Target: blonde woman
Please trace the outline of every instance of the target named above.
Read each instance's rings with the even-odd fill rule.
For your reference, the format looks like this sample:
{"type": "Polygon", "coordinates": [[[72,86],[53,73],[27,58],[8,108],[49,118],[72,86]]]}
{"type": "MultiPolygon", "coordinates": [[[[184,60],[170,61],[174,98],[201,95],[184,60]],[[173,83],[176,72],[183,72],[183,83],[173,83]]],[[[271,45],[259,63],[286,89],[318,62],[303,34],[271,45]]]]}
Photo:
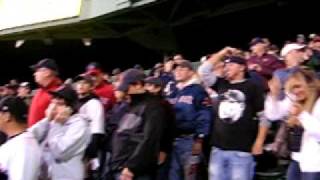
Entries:
{"type": "Polygon", "coordinates": [[[266,99],[265,108],[265,113],[268,119],[272,120],[281,119],[285,119],[288,126],[288,148],[292,151],[291,156],[292,160],[288,169],[287,176],[288,180],[320,180],[320,100],[319,95],[320,91],[319,82],[314,72],[302,69],[296,69],[289,77],[285,84],[285,89],[287,96],[284,100],[277,100],[280,90],[279,82],[276,78],[269,83],[270,89],[270,93],[266,99]]]}

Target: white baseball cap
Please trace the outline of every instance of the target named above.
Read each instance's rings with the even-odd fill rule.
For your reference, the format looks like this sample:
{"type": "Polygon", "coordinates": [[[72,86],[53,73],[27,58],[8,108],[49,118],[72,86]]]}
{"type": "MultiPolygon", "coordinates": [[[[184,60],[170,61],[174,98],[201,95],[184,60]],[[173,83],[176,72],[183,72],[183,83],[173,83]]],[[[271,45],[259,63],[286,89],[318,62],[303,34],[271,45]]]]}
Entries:
{"type": "Polygon", "coordinates": [[[306,47],[306,45],[302,44],[292,43],[288,43],[290,44],[286,44],[282,49],[280,55],[283,57],[287,55],[290,51],[294,50],[298,50],[302,49],[306,47]]]}

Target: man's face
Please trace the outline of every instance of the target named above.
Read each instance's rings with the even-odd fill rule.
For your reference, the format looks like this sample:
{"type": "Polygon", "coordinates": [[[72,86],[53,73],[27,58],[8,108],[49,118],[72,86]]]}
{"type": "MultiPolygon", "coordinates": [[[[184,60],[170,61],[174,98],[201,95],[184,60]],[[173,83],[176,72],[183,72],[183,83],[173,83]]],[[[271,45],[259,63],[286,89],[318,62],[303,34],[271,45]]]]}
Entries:
{"type": "Polygon", "coordinates": [[[90,83],[85,80],[81,80],[77,82],[76,85],[76,91],[78,95],[82,95],[87,94],[91,92],[92,92],[93,88],[93,87],[90,83]]]}
{"type": "Polygon", "coordinates": [[[250,47],[252,48],[250,48],[252,52],[257,53],[258,52],[265,51],[266,50],[266,46],[268,46],[264,43],[258,43],[252,46],[250,47]]]}
{"type": "Polygon", "coordinates": [[[127,95],[128,94],[129,95],[140,94],[145,92],[144,85],[143,85],[140,83],[133,83],[135,84],[130,84],[128,87],[127,95]]]}
{"type": "Polygon", "coordinates": [[[52,73],[50,69],[44,68],[40,68],[36,69],[36,70],[33,75],[34,75],[35,82],[39,84],[40,85],[45,85],[47,79],[50,75],[52,73]]]}
{"type": "Polygon", "coordinates": [[[96,87],[100,85],[104,80],[103,74],[99,73],[92,73],[94,74],[90,74],[90,75],[92,78],[94,82],[94,87],[96,87]]]}
{"type": "Polygon", "coordinates": [[[48,109],[51,108],[51,110],[53,114],[53,119],[55,119],[58,114],[59,112],[60,114],[61,109],[65,108],[67,106],[65,100],[61,98],[57,97],[54,97],[51,101],[49,106],[48,109]]]}
{"type": "Polygon", "coordinates": [[[225,77],[229,80],[234,80],[239,74],[239,73],[243,72],[245,68],[244,65],[242,65],[235,63],[226,63],[225,66],[224,70],[225,74],[225,77]]]}
{"type": "Polygon", "coordinates": [[[161,88],[162,87],[159,87],[153,84],[147,83],[145,85],[146,92],[147,91],[152,94],[160,94],[161,88]]]}
{"type": "Polygon", "coordinates": [[[193,71],[186,67],[183,67],[180,66],[176,67],[175,71],[174,69],[175,80],[179,82],[185,82],[191,79],[194,73],[193,71]]]}
{"type": "Polygon", "coordinates": [[[288,67],[289,66],[297,66],[301,64],[302,64],[305,59],[306,55],[304,50],[302,49],[298,50],[293,50],[289,52],[286,56],[285,61],[288,67]]]}
{"type": "Polygon", "coordinates": [[[315,43],[314,41],[313,46],[315,49],[320,49],[320,41],[316,42],[315,43]]]}
{"type": "Polygon", "coordinates": [[[9,118],[9,113],[7,112],[0,111],[0,129],[1,131],[5,131],[6,126],[6,122],[8,122],[9,118]]]}
{"type": "Polygon", "coordinates": [[[23,97],[28,96],[31,90],[27,87],[19,87],[18,90],[18,96],[23,97]]]}

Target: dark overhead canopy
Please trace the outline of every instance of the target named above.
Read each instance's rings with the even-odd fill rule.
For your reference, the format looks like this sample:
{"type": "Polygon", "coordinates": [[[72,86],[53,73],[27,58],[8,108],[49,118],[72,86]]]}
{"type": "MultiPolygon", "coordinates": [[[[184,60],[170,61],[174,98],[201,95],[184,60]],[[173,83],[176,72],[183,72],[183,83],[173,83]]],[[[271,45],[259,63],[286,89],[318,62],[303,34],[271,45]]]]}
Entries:
{"type": "Polygon", "coordinates": [[[225,0],[221,1],[215,0],[159,0],[155,3],[151,3],[140,7],[127,9],[108,14],[103,15],[99,17],[65,25],[60,25],[52,27],[36,29],[0,36],[0,40],[15,40],[22,39],[26,40],[57,39],[72,39],[91,38],[96,39],[119,38],[126,37],[148,48],[162,51],[175,50],[179,49],[174,32],[175,29],[194,22],[202,21],[216,17],[257,7],[265,6],[278,3],[278,0],[225,0]]]}

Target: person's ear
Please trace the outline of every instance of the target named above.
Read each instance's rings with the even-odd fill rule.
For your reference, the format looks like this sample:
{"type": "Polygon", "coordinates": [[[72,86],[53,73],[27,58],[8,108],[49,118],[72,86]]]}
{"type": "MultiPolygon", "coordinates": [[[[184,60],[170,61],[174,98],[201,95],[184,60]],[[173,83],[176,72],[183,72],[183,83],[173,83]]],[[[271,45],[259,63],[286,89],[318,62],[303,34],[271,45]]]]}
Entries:
{"type": "Polygon", "coordinates": [[[11,114],[9,112],[5,112],[3,115],[3,119],[5,122],[9,122],[11,119],[11,114]]]}

